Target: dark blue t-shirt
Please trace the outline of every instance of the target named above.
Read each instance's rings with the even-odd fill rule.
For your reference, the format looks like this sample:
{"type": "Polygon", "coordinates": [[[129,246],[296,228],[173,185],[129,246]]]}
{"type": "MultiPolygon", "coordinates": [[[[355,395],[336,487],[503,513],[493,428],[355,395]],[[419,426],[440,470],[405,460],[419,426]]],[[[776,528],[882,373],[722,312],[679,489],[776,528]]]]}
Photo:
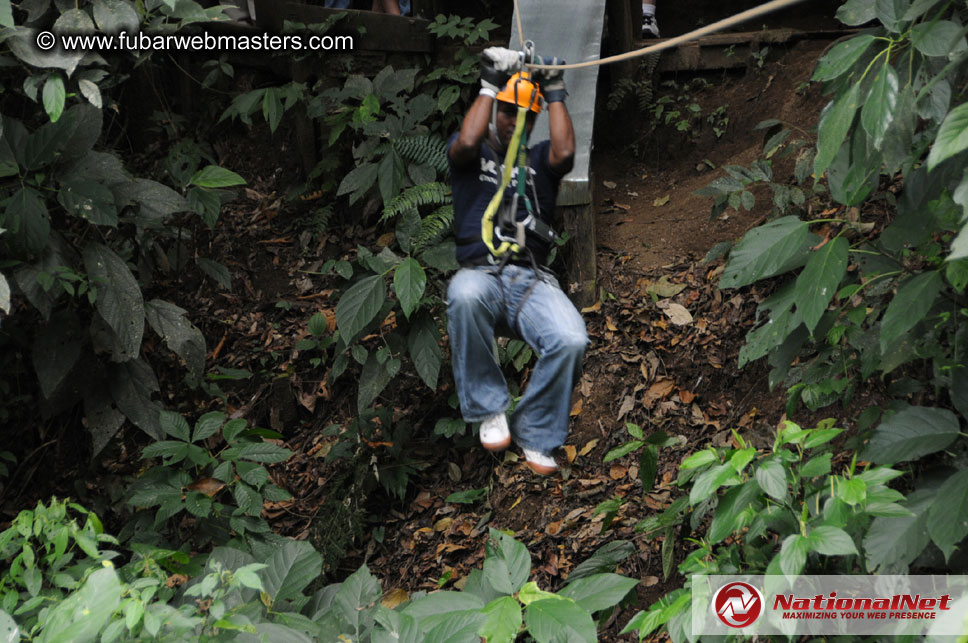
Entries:
{"type": "MultiPolygon", "coordinates": [[[[450,158],[449,151],[459,135],[455,133],[448,142],[448,158],[451,174],[457,245],[457,261],[462,265],[474,264],[490,255],[487,247],[481,239],[481,220],[500,183],[503,167],[503,159],[486,142],[482,142],[478,161],[469,163],[463,167],[455,167],[450,158]]],[[[528,152],[529,175],[526,187],[527,196],[534,202],[536,193],[538,201],[532,205],[535,216],[550,226],[552,222],[561,176],[549,164],[550,141],[545,140],[530,148],[528,152]]],[[[550,249],[549,244],[529,233],[526,238],[526,244],[539,264],[544,264],[550,249]]],[[[517,189],[518,168],[514,168],[510,182],[505,191],[505,198],[509,199],[517,189]]],[[[523,220],[528,216],[524,200],[519,200],[517,218],[523,220]]]]}

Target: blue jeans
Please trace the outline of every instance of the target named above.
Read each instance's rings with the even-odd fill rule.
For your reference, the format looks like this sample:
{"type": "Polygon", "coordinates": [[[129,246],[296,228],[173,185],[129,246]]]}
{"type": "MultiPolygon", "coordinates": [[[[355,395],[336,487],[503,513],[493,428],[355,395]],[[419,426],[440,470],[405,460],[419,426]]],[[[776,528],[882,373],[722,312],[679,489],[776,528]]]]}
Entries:
{"type": "Polygon", "coordinates": [[[467,422],[479,422],[494,414],[505,412],[511,403],[507,385],[493,350],[495,328],[506,328],[528,343],[539,357],[527,387],[511,418],[510,431],[519,445],[547,454],[564,444],[568,431],[572,389],[581,373],[582,359],[589,341],[582,317],[554,280],[539,279],[533,269],[508,264],[499,275],[496,268],[486,266],[461,269],[451,280],[448,290],[448,320],[453,369],[463,416],[467,422]],[[525,294],[533,283],[535,287],[525,299],[525,294]]]}

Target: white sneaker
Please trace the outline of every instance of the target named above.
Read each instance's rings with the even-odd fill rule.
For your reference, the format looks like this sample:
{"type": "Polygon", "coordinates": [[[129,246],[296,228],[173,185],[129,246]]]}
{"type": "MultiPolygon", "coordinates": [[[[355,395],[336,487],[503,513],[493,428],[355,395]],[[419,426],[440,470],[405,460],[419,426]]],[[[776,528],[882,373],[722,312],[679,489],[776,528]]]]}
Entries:
{"type": "Polygon", "coordinates": [[[660,36],[655,16],[644,14],[643,16],[642,31],[642,38],[659,38],[660,36]]]}
{"type": "Polygon", "coordinates": [[[482,446],[489,451],[497,452],[505,450],[511,444],[511,437],[505,414],[503,412],[489,417],[482,421],[479,431],[479,435],[482,446]]]}
{"type": "Polygon", "coordinates": [[[522,447],[522,450],[525,457],[526,463],[534,472],[540,475],[549,475],[555,472],[558,467],[556,461],[550,456],[542,453],[538,451],[522,447]]]}

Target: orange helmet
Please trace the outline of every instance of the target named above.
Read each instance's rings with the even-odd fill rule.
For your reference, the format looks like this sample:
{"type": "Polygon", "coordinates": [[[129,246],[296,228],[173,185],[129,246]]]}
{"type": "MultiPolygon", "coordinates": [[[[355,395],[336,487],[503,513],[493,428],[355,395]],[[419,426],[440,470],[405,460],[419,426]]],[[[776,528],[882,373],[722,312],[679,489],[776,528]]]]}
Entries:
{"type": "Polygon", "coordinates": [[[517,105],[529,109],[536,114],[540,113],[543,97],[537,84],[532,80],[530,71],[522,71],[512,75],[504,87],[497,95],[497,100],[517,105]]]}

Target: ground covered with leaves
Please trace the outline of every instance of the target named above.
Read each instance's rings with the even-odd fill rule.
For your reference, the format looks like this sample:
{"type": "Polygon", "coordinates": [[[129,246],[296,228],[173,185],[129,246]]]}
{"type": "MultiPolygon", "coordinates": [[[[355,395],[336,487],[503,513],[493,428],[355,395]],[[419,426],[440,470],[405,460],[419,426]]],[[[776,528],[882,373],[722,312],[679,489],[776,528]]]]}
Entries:
{"type": "MultiPolygon", "coordinates": [[[[708,119],[686,132],[662,127],[637,151],[614,146],[598,150],[595,161],[600,299],[583,311],[592,340],[574,402],[570,438],[559,456],[561,475],[536,478],[512,450],[498,457],[483,451],[471,434],[443,439],[433,431],[438,420],[457,415],[447,403],[453,392],[449,372],[432,396],[416,377],[396,382],[383,393],[394,419],[405,418],[416,429],[402,457],[391,435],[377,435],[347,447],[338,437],[355,416],[353,376],[329,383],[327,365],[314,362],[313,350],[296,348],[312,335],[306,321],[317,311],[334,326],[338,276],[320,270],[326,261],[353,259],[360,245],[376,250],[386,243],[378,226],[339,216],[319,221],[314,202],[325,194],[287,201],[292,167],[280,172],[273,144],[252,156],[251,141],[269,132],[240,128],[216,150],[218,160],[253,159],[247,168],[233,162],[249,185],[224,211],[218,227],[196,251],[227,266],[231,292],[210,277],[175,277],[161,295],[189,310],[208,341],[212,376],[193,399],[172,401],[193,416],[217,408],[283,434],[294,457],[271,468],[272,481],[292,492],[293,499],[266,503],[264,511],[278,533],[320,542],[336,536],[319,531],[340,530],[325,515],[348,498],[334,498],[335,481],[355,477],[339,450],[385,475],[405,466],[410,482],[404,494],[390,495],[380,487],[365,490],[366,503],[352,510],[364,517],[340,533],[344,556],[326,571],[338,580],[365,562],[397,601],[415,591],[458,586],[481,564],[488,526],[510,531],[529,548],[539,587],[553,589],[581,562],[607,543],[635,550],[620,566],[621,573],[640,579],[638,604],[614,615],[606,638],[614,641],[631,614],[682,583],[674,568],[683,555],[682,544],[639,534],[635,525],[669,505],[677,493],[673,484],[683,457],[707,445],[727,446],[734,429],[761,446],[784,415],[785,398],[767,387],[767,367],[760,362],[738,369],[738,354],[765,290],[721,291],[722,260],[705,256],[717,242],[733,240],[768,215],[769,203],[709,219],[709,200],[695,195],[725,164],[748,164],[762,153],[763,134],[751,130],[761,119],[778,118],[806,132],[814,122],[823,99],[806,84],[815,61],[828,42],[806,41],[772,53],[774,59],[738,75],[717,75],[693,93],[702,113],[728,115],[724,134],[714,134],[708,119]]],[[[137,437],[128,436],[91,480],[90,487],[116,485],[121,475],[136,469],[137,437]]],[[[526,362],[506,374],[519,387],[526,386],[530,368],[526,362]]],[[[679,97],[688,78],[679,76],[666,90],[679,97]]],[[[792,173],[792,161],[777,164],[776,176],[792,173]]],[[[172,362],[168,377],[177,377],[179,366],[172,362]]],[[[29,470],[17,473],[20,481],[33,477],[29,470]]]]}

